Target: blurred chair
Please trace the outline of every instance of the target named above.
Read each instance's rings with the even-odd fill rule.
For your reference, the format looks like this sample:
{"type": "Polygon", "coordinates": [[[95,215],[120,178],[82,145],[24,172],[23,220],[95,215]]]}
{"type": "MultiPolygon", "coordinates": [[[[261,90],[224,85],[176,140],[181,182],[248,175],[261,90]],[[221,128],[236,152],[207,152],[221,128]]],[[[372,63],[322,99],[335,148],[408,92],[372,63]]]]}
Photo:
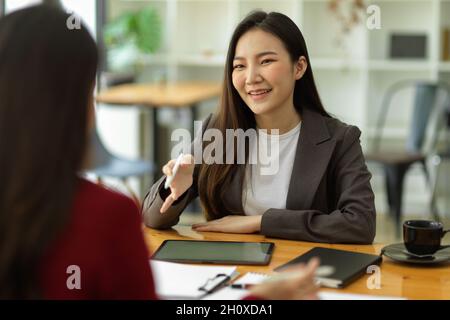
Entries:
{"type": "Polygon", "coordinates": [[[96,129],[94,129],[91,137],[90,144],[89,161],[86,169],[86,173],[94,174],[97,178],[99,183],[102,183],[102,178],[107,177],[116,178],[121,180],[135,201],[140,205],[139,197],[133,192],[128,182],[128,177],[140,177],[147,174],[149,175],[153,174],[155,168],[153,164],[148,162],[149,161],[125,159],[114,155],[109,152],[102,143],[96,129]]]}
{"type": "Polygon", "coordinates": [[[107,88],[123,84],[132,83],[136,82],[136,77],[135,73],[131,72],[123,72],[119,73],[115,72],[102,72],[100,79],[101,81],[101,87],[103,88],[107,88]]]}
{"type": "MultiPolygon", "coordinates": [[[[91,136],[90,143],[89,163],[85,173],[94,174],[97,178],[99,183],[102,183],[102,178],[107,177],[120,179],[138,205],[140,205],[140,201],[138,197],[131,188],[128,182],[128,178],[133,177],[142,177],[146,175],[151,175],[154,173],[155,167],[151,162],[138,159],[139,160],[124,159],[109,152],[103,144],[96,129],[94,129],[91,136]]],[[[102,86],[110,87],[122,84],[131,83],[135,82],[135,75],[132,73],[103,73],[101,77],[102,86]]]]}
{"type": "MultiPolygon", "coordinates": [[[[441,110],[443,106],[437,106],[438,97],[441,92],[448,97],[449,93],[448,84],[442,83],[421,81],[405,80],[396,83],[389,87],[383,99],[378,119],[374,138],[372,151],[364,155],[369,162],[374,162],[382,165],[384,170],[386,185],[387,200],[390,214],[394,216],[396,224],[397,236],[399,235],[401,222],[402,208],[403,185],[405,176],[410,167],[415,163],[421,163],[424,172],[427,184],[431,187],[431,183],[428,171],[426,165],[426,160],[432,150],[424,150],[424,143],[427,130],[432,118],[436,119],[440,118],[433,112],[441,110]],[[410,130],[407,139],[405,150],[390,151],[380,150],[380,146],[383,130],[388,112],[393,100],[400,92],[404,92],[406,89],[413,90],[413,107],[412,120],[410,124],[410,130]]],[[[437,129],[436,123],[432,123],[431,132],[434,137],[437,129]]]]}
{"type": "Polygon", "coordinates": [[[430,163],[434,166],[435,170],[434,178],[432,188],[430,206],[434,216],[436,220],[440,221],[440,216],[436,201],[437,199],[437,193],[439,178],[441,175],[441,166],[444,161],[450,160],[450,142],[448,138],[450,131],[450,95],[446,105],[445,116],[443,119],[446,130],[442,132],[446,134],[445,141],[445,146],[443,150],[438,150],[432,155],[430,163]]]}

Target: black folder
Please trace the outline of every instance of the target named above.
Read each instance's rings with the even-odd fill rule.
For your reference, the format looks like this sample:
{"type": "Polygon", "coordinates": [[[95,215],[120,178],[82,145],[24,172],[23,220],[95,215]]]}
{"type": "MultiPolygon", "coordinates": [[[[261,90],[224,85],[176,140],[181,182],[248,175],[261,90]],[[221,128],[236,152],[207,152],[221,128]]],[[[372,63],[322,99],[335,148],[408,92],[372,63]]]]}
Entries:
{"type": "Polygon", "coordinates": [[[315,247],[309,251],[302,255],[301,255],[287,263],[276,268],[275,271],[280,271],[286,267],[294,264],[303,263],[307,263],[312,258],[317,256],[320,260],[320,266],[331,266],[334,270],[331,275],[317,278],[323,286],[334,288],[343,288],[367,272],[367,268],[372,265],[379,265],[382,261],[382,257],[378,255],[374,255],[341,250],[327,248],[315,247]]]}

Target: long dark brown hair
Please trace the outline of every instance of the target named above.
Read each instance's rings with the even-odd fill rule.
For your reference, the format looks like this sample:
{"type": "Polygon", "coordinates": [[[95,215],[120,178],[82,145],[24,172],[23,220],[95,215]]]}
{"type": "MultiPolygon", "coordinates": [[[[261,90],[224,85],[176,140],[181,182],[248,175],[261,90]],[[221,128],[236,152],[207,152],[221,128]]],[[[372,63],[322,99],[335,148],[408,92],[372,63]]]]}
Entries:
{"type": "Polygon", "coordinates": [[[42,294],[39,283],[38,271],[41,258],[50,244],[68,223],[72,202],[77,182],[77,172],[81,167],[86,147],[88,108],[92,94],[98,59],[96,44],[84,26],[70,31],[66,24],[69,15],[54,7],[42,5],[19,10],[0,19],[0,251],[0,298],[39,298],[42,294]]]}
{"type": "MultiPolygon", "coordinates": [[[[219,129],[226,138],[226,129],[241,129],[245,130],[256,127],[254,114],[241,98],[232,83],[233,61],[238,40],[248,31],[257,28],[274,35],[281,40],[289,53],[293,64],[303,55],[305,58],[308,66],[302,78],[296,81],[293,97],[293,103],[296,110],[301,116],[303,108],[308,108],[325,116],[330,117],[323,106],[316,87],[305,41],[301,32],[294,22],[288,16],[275,12],[268,13],[261,11],[254,11],[242,20],[233,33],[229,46],[226,61],[222,93],[219,110],[213,117],[208,127],[219,129]]],[[[234,156],[234,164],[202,164],[199,171],[198,186],[199,195],[208,220],[219,218],[232,212],[223,199],[224,193],[228,191],[226,187],[233,178],[239,179],[241,189],[244,181],[245,165],[237,164],[237,153],[235,149],[234,156]]],[[[248,154],[248,144],[246,144],[246,154],[248,154]]],[[[234,144],[236,150],[237,145],[236,138],[234,144]]]]}

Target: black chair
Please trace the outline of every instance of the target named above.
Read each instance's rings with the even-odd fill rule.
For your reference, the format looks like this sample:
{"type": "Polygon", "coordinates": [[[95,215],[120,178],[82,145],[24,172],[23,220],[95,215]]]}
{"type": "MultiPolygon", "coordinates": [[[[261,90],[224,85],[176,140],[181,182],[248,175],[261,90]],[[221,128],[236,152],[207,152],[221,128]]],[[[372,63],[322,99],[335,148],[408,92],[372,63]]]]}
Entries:
{"type": "Polygon", "coordinates": [[[101,81],[101,87],[105,87],[107,88],[123,84],[133,83],[136,82],[136,77],[135,73],[131,72],[123,72],[119,73],[113,72],[102,72],[100,79],[101,81]]]}
{"type": "Polygon", "coordinates": [[[425,138],[430,121],[436,110],[442,109],[437,103],[439,94],[443,93],[448,96],[449,92],[447,83],[442,83],[408,80],[404,80],[396,83],[388,88],[387,92],[383,98],[379,116],[378,118],[372,151],[365,155],[367,161],[377,163],[382,165],[384,171],[386,186],[387,200],[390,214],[394,216],[397,232],[397,236],[399,236],[401,222],[403,189],[404,179],[407,172],[414,163],[421,163],[425,176],[427,182],[431,189],[431,183],[426,164],[428,153],[423,149],[425,138]],[[383,130],[388,112],[393,100],[399,92],[405,92],[406,89],[412,90],[414,94],[412,119],[405,150],[381,150],[380,146],[383,130]]]}
{"type": "Polygon", "coordinates": [[[90,142],[90,148],[88,166],[86,169],[86,173],[94,174],[101,184],[102,177],[111,177],[120,179],[137,203],[139,203],[139,199],[128,184],[128,178],[138,176],[149,175],[153,174],[155,168],[153,164],[147,161],[126,159],[113,155],[105,148],[98,135],[97,130],[93,130],[90,142]]]}
{"type": "MultiPolygon", "coordinates": [[[[437,199],[437,193],[439,178],[441,176],[442,162],[450,160],[450,142],[447,138],[443,150],[438,150],[432,155],[431,159],[431,163],[435,168],[434,180],[433,182],[431,195],[430,206],[434,216],[437,221],[440,221],[440,216],[436,201],[437,199]]],[[[447,135],[450,133],[450,100],[449,98],[445,114],[444,121],[445,130],[441,131],[447,135]]]]}

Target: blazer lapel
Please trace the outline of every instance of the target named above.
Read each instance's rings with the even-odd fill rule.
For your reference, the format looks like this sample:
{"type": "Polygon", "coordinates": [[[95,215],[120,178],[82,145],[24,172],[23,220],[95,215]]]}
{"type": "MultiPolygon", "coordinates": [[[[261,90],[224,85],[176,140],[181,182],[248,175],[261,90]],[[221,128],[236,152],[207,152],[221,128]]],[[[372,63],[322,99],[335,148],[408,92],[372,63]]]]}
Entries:
{"type": "Polygon", "coordinates": [[[286,203],[286,209],[295,210],[308,209],[310,208],[320,182],[326,170],[337,140],[331,138],[323,116],[317,113],[304,108],[302,115],[302,125],[296,151],[286,203]]]}
{"type": "Polygon", "coordinates": [[[242,198],[242,188],[240,188],[241,182],[237,175],[234,175],[229,184],[224,197],[224,202],[226,202],[228,206],[227,209],[227,213],[230,213],[238,215],[245,215],[243,207],[242,198]]]}

